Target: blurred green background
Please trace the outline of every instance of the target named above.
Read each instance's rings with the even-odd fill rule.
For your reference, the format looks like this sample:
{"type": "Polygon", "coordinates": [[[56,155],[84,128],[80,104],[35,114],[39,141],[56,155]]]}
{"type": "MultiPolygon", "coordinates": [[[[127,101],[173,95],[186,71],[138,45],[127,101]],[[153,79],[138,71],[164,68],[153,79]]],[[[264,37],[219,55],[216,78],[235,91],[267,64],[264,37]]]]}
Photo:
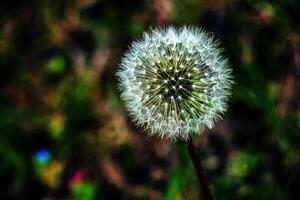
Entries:
{"type": "Polygon", "coordinates": [[[121,57],[130,43],[152,27],[167,25],[199,25],[217,36],[232,66],[235,82],[228,110],[223,121],[218,122],[215,127],[194,140],[213,189],[216,199],[266,199],[271,200],[300,199],[300,4],[298,0],[276,0],[272,1],[254,0],[114,0],[27,0],[3,0],[0,5],[0,199],[38,199],[111,200],[134,199],[167,200],[202,199],[195,173],[183,142],[174,143],[149,136],[130,122],[118,93],[115,75],[121,57]]]}

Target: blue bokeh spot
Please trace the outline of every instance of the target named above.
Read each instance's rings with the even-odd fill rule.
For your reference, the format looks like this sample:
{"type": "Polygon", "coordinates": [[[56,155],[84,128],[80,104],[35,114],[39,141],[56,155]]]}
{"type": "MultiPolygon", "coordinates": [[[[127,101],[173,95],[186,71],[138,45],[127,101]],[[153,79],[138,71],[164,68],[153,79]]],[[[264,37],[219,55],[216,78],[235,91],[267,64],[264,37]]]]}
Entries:
{"type": "Polygon", "coordinates": [[[35,153],[35,157],[38,162],[42,164],[43,164],[47,163],[50,159],[50,154],[48,150],[46,149],[40,149],[35,153]]]}

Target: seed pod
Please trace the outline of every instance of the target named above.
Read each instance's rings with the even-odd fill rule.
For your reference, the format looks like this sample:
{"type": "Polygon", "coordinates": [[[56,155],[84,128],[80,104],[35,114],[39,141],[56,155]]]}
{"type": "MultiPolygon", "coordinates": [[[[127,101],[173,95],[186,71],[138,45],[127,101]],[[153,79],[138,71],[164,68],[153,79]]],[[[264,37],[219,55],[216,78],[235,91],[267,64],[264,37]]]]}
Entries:
{"type": "Polygon", "coordinates": [[[186,140],[190,134],[199,134],[206,128],[212,128],[216,120],[220,118],[226,109],[227,100],[230,93],[232,82],[231,69],[229,68],[227,60],[223,58],[216,42],[212,36],[197,28],[189,27],[178,28],[170,27],[165,29],[156,29],[144,34],[142,38],[132,44],[122,60],[117,74],[122,97],[129,112],[134,121],[139,125],[143,127],[152,135],[157,135],[163,138],[178,139],[186,140]]]}

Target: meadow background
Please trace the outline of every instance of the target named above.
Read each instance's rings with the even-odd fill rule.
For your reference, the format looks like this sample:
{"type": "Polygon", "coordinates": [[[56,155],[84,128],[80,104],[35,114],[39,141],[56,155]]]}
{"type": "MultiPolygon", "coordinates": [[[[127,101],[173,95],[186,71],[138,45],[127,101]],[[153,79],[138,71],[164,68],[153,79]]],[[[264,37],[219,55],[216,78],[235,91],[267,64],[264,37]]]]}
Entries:
{"type": "Polygon", "coordinates": [[[120,200],[124,199],[165,200],[201,199],[201,193],[184,142],[173,143],[153,137],[148,137],[143,131],[132,124],[120,99],[115,74],[121,57],[132,41],[141,36],[143,32],[159,26],[172,25],[199,25],[216,36],[225,50],[223,55],[229,58],[235,79],[233,94],[223,121],[218,122],[214,128],[195,138],[196,145],[213,189],[215,197],[222,200],[245,199],[273,200],[300,199],[300,2],[296,0],[201,0],[43,0],[5,0],[0,2],[0,199],[59,200],[63,199],[86,200],[120,200]]]}

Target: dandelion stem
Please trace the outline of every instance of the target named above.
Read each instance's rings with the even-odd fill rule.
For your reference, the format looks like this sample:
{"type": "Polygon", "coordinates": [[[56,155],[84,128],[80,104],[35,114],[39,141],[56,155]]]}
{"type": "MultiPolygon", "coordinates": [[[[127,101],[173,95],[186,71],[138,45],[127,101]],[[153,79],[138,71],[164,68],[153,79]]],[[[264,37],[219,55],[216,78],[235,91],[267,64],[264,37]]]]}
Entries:
{"type": "Polygon", "coordinates": [[[211,191],[208,180],[205,174],[201,161],[196,152],[196,149],[193,143],[192,138],[193,137],[189,137],[188,142],[187,140],[187,145],[190,157],[191,157],[195,170],[197,174],[198,180],[202,189],[202,194],[204,199],[207,200],[213,200],[212,192],[211,191]]]}

